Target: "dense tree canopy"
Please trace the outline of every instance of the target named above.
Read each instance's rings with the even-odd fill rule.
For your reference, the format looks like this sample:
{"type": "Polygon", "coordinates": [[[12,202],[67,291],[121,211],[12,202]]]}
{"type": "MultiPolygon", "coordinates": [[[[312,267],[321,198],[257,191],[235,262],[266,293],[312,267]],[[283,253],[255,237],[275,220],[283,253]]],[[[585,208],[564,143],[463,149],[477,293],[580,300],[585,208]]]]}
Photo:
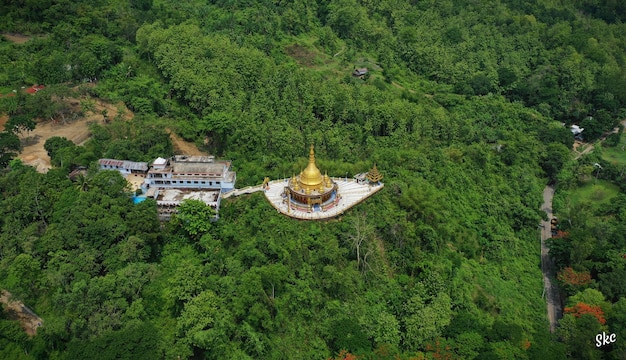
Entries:
{"type": "MultiPolygon", "coordinates": [[[[502,0],[476,1],[285,1],[281,2],[125,0],[89,1],[6,1],[0,4],[0,32],[29,34],[32,38],[21,45],[0,39],[0,79],[0,116],[7,119],[0,140],[0,285],[33,308],[46,322],[31,339],[12,322],[0,316],[0,358],[198,358],[234,359],[407,358],[621,358],[625,344],[597,349],[592,342],[596,332],[611,331],[625,337],[625,167],[603,159],[600,150],[577,160],[569,154],[574,141],[567,125],[580,124],[588,141],[602,136],[626,116],[626,11],[619,1],[529,2],[502,0]],[[377,165],[385,177],[385,189],[335,220],[303,223],[279,215],[259,194],[224,200],[217,222],[211,209],[198,202],[187,201],[169,223],[159,224],[153,200],[132,204],[127,183],[117,172],[96,171],[94,162],[102,157],[141,161],[173,155],[171,131],[219,156],[232,159],[240,187],[301,172],[309,144],[315,143],[319,166],[331,176],[351,176],[377,165]],[[82,115],[67,99],[78,98],[83,111],[94,111],[93,96],[124,104],[136,114],[133,119],[102,113],[108,124],[90,126],[92,138],[80,146],[65,138],[52,137],[43,144],[55,168],[43,175],[15,160],[24,139],[39,122],[53,119],[65,123],[82,115]],[[555,209],[560,217],[560,235],[551,244],[568,308],[556,335],[549,335],[543,299],[537,228],[542,189],[549,181],[558,185],[555,209]],[[571,194],[596,180],[613,194],[607,201],[573,202],[571,194]],[[32,96],[18,89],[44,83],[46,87],[32,96]],[[355,67],[369,67],[368,77],[350,76],[355,67]],[[70,180],[68,172],[84,165],[87,172],[70,180]]],[[[620,144],[619,133],[608,144],[620,144]]]]}

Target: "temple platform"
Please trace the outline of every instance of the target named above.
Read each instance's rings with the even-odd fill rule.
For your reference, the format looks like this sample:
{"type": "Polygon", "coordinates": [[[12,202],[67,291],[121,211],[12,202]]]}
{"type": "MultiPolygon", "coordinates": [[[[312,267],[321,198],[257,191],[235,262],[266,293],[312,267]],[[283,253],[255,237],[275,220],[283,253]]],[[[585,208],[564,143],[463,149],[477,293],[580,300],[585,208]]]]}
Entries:
{"type": "MultiPolygon", "coordinates": [[[[267,188],[264,191],[265,196],[274,208],[279,212],[293,218],[308,220],[317,220],[331,218],[341,215],[347,210],[363,201],[374,194],[379,191],[385,186],[382,182],[377,185],[360,184],[352,179],[338,178],[331,178],[338,185],[339,201],[333,206],[325,210],[311,211],[304,211],[300,209],[289,208],[283,195],[285,186],[287,186],[289,179],[270,181],[267,188]]],[[[302,205],[297,207],[304,208],[302,205]]]]}

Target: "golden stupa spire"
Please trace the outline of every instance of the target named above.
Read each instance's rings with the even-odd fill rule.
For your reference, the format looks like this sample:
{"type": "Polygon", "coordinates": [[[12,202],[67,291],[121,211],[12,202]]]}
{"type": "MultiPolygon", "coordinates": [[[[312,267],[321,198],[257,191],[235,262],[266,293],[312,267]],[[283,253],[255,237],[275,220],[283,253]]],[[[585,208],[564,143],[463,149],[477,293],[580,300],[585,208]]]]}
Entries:
{"type": "Polygon", "coordinates": [[[309,159],[309,163],[315,163],[314,146],[315,145],[311,144],[310,149],[309,159]]]}
{"type": "Polygon", "coordinates": [[[328,187],[328,188],[332,187],[332,183],[327,173],[327,171],[325,171],[324,180],[326,187],[328,187]]]}
{"type": "Polygon", "coordinates": [[[299,187],[298,181],[295,175],[296,174],[294,174],[291,181],[293,189],[297,191],[300,190],[300,185],[299,187]]]}
{"type": "Polygon", "coordinates": [[[320,172],[315,163],[314,145],[311,145],[309,155],[309,162],[307,166],[301,173],[299,179],[300,184],[302,188],[309,190],[318,189],[323,182],[323,177],[320,172]]]}

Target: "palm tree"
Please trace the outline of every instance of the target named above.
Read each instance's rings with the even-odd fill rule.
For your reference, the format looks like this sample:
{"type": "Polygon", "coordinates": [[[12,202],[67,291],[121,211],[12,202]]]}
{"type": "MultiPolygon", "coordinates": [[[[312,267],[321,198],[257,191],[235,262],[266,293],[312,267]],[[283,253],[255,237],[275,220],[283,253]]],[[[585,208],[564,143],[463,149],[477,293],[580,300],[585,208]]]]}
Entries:
{"type": "Polygon", "coordinates": [[[80,192],[84,192],[88,190],[91,182],[89,178],[82,174],[79,174],[76,178],[76,187],[80,192]]]}

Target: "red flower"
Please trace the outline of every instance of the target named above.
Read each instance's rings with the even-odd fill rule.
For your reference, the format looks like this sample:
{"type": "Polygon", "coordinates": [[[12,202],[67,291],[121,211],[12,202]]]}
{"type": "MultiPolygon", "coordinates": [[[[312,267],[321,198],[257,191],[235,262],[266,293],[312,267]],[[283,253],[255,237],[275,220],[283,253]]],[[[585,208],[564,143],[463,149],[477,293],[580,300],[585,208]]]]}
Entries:
{"type": "Polygon", "coordinates": [[[558,280],[568,285],[573,285],[577,286],[584,285],[591,283],[591,277],[589,272],[582,272],[578,273],[574,271],[571,267],[566,267],[559,272],[557,276],[558,280]]]}
{"type": "Polygon", "coordinates": [[[585,303],[579,302],[573,307],[565,308],[565,314],[572,314],[576,317],[580,317],[584,314],[590,314],[596,317],[600,323],[600,324],[604,325],[606,323],[606,319],[604,318],[604,314],[602,310],[599,306],[590,305],[585,303]]]}

